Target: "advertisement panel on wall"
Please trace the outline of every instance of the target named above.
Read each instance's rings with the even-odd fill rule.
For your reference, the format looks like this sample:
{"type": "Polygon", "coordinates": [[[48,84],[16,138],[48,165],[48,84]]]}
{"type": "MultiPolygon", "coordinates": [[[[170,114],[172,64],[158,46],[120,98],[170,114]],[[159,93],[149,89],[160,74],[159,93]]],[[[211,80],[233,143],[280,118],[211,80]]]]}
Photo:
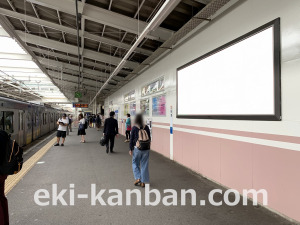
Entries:
{"type": "Polygon", "coordinates": [[[124,104],[124,116],[126,116],[129,112],[129,104],[127,103],[128,104],[124,104]]]}
{"type": "Polygon", "coordinates": [[[142,87],[141,91],[141,95],[142,97],[156,93],[164,90],[164,77],[162,77],[157,80],[142,87]]]}
{"type": "Polygon", "coordinates": [[[131,102],[133,103],[130,103],[129,107],[131,116],[137,115],[136,114],[136,102],[131,102]]]}
{"type": "Polygon", "coordinates": [[[135,100],[135,90],[132,91],[124,95],[124,101],[126,102],[130,101],[135,100]]]}
{"type": "Polygon", "coordinates": [[[256,29],[224,45],[177,69],[177,118],[230,119],[269,120],[281,120],[280,73],[280,20],[277,19],[256,29]]]}
{"type": "Polygon", "coordinates": [[[150,103],[149,99],[144,99],[140,101],[140,106],[141,114],[142,112],[145,116],[149,116],[150,112],[150,103]]]}
{"type": "Polygon", "coordinates": [[[160,96],[156,96],[152,98],[152,116],[166,116],[166,95],[162,95],[160,96]]]}

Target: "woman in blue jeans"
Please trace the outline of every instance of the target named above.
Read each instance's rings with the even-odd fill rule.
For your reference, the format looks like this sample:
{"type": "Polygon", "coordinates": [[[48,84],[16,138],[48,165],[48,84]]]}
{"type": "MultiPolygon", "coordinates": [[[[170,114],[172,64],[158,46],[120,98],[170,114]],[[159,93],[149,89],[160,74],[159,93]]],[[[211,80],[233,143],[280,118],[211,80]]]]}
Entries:
{"type": "Polygon", "coordinates": [[[140,150],[139,148],[135,147],[139,137],[139,129],[143,129],[147,132],[149,140],[151,140],[149,127],[144,125],[144,121],[142,113],[135,116],[135,124],[132,129],[131,134],[129,148],[130,146],[130,150],[129,153],[132,157],[132,167],[135,180],[134,185],[138,186],[145,187],[145,183],[149,183],[149,171],[148,167],[149,163],[149,156],[150,148],[147,150],[140,150]]]}

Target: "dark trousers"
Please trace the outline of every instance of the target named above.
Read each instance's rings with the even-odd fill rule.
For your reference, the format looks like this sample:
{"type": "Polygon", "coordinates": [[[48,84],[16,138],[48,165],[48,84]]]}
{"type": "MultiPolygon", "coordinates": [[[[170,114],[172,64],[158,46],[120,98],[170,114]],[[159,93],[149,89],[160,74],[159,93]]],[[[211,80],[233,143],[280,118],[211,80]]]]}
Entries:
{"type": "Polygon", "coordinates": [[[130,131],[128,130],[126,130],[126,139],[129,140],[130,140],[130,131]]]}
{"type": "Polygon", "coordinates": [[[107,135],[106,136],[107,140],[108,139],[106,146],[106,152],[108,153],[110,149],[110,152],[113,152],[115,137],[115,135],[109,134],[107,135]]]}
{"type": "Polygon", "coordinates": [[[0,225],[9,225],[8,205],[8,203],[4,193],[5,181],[7,177],[6,175],[0,175],[0,225]]]}

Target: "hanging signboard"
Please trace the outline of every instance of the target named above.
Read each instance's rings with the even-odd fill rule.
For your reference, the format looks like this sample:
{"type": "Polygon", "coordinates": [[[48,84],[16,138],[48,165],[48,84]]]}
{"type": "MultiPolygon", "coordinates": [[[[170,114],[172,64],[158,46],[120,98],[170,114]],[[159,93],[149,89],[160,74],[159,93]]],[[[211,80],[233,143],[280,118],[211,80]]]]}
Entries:
{"type": "Polygon", "coordinates": [[[73,103],[73,107],[76,108],[88,108],[88,104],[78,103],[73,103]]]}
{"type": "Polygon", "coordinates": [[[75,93],[75,98],[82,98],[82,93],[78,91],[76,92],[75,93]]]}
{"type": "Polygon", "coordinates": [[[126,102],[130,101],[135,100],[135,90],[132,91],[124,95],[124,101],[126,102]]]}
{"type": "Polygon", "coordinates": [[[142,97],[153,94],[154,93],[160,92],[164,90],[164,77],[162,77],[157,80],[149,84],[144,86],[145,87],[142,87],[141,91],[141,95],[142,97]]]}

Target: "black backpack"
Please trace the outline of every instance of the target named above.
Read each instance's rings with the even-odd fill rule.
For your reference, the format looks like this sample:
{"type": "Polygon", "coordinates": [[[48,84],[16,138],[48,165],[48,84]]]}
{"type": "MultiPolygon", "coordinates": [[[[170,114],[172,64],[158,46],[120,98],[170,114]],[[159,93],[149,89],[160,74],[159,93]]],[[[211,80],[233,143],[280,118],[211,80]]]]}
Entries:
{"type": "Polygon", "coordinates": [[[22,169],[23,163],[23,148],[20,147],[15,140],[11,140],[10,136],[4,131],[0,129],[0,174],[3,175],[11,175],[16,174],[22,169]]]}
{"type": "Polygon", "coordinates": [[[136,147],[140,150],[150,150],[151,145],[151,141],[149,136],[148,135],[148,134],[145,129],[145,127],[141,127],[143,128],[139,129],[138,134],[138,139],[136,143],[136,147]]]}
{"type": "Polygon", "coordinates": [[[88,124],[86,120],[84,124],[84,129],[87,129],[88,128],[88,124]]]}

